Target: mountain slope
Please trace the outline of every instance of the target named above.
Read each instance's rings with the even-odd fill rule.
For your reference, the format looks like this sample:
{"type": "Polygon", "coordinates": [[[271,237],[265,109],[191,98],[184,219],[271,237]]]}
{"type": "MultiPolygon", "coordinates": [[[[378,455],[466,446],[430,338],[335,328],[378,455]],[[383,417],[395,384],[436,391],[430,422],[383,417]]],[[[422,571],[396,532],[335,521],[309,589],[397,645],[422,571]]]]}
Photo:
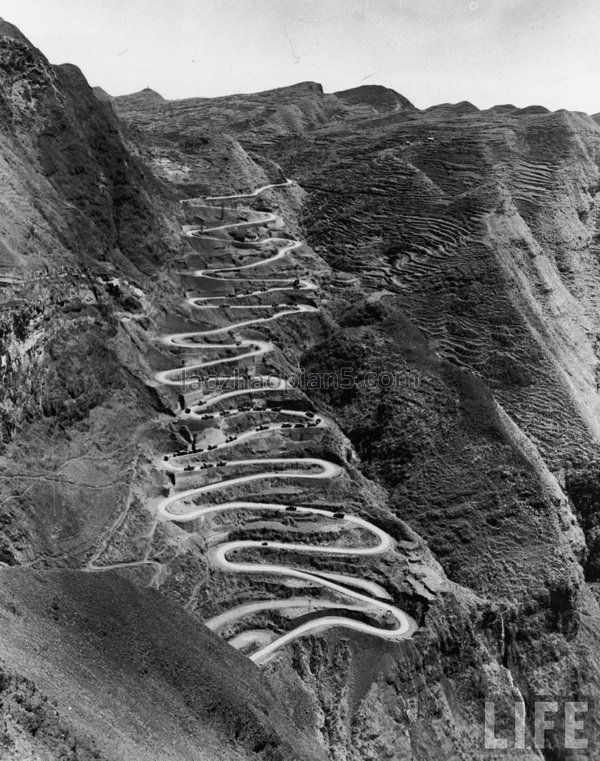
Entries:
{"type": "Polygon", "coordinates": [[[4,663],[2,697],[5,726],[3,759],[23,759],[29,751],[39,757],[58,757],[56,743],[61,738],[70,759],[196,759],[238,761],[249,757],[259,759],[311,759],[326,758],[311,739],[307,728],[314,719],[306,695],[278,695],[266,683],[258,669],[179,608],[156,592],[141,590],[113,573],[93,574],[70,571],[41,572],[13,569],[0,571],[2,582],[0,613],[3,632],[0,657],[4,663]],[[284,702],[288,699],[305,702],[304,729],[288,717],[284,702]],[[18,697],[25,690],[26,700],[18,697]]]}
{"type": "Polygon", "coordinates": [[[263,142],[273,137],[307,132],[324,125],[364,116],[365,112],[377,114],[400,109],[412,112],[415,108],[408,100],[391,89],[373,85],[364,86],[331,94],[325,94],[320,83],[305,82],[254,94],[243,94],[214,98],[193,98],[166,102],[157,94],[147,90],[135,94],[116,97],[114,101],[115,110],[126,123],[133,124],[153,135],[176,131],[179,135],[202,129],[206,132],[215,132],[222,129],[235,136],[243,136],[246,142],[263,142]]]}
{"type": "MultiPolygon", "coordinates": [[[[230,125],[240,142],[276,162],[306,190],[302,218],[309,244],[333,270],[322,284],[330,329],[299,360],[308,377],[354,377],[352,388],[320,387],[312,395],[338,422],[360,456],[363,473],[387,489],[390,509],[422,535],[456,587],[429,607],[415,645],[425,664],[437,663],[440,670],[424,679],[433,692],[449,679],[451,695],[442,709],[432,695],[405,681],[393,700],[372,683],[370,709],[336,738],[351,759],[385,752],[398,759],[411,749],[420,759],[461,752],[468,758],[484,757],[479,735],[469,738],[466,726],[480,727],[482,699],[525,700],[531,729],[535,699],[583,700],[599,691],[596,512],[594,481],[599,453],[597,374],[597,249],[600,131],[591,117],[543,109],[503,107],[481,112],[468,103],[435,107],[419,115],[411,110],[333,120],[292,136],[262,132],[232,116],[230,125]],[[407,693],[423,700],[418,718],[398,722],[411,738],[387,729],[395,699],[402,705],[407,693]],[[429,734],[421,719],[437,710],[445,717],[444,741],[429,734]],[[370,385],[364,380],[375,373],[387,383],[370,385]],[[386,740],[366,739],[376,726],[386,740]]],[[[346,679],[361,660],[360,649],[344,653],[324,646],[306,677],[331,686],[330,658],[343,657],[346,679]]],[[[327,702],[326,690],[317,690],[332,722],[344,723],[344,710],[327,702]]],[[[420,673],[415,661],[396,653],[393,658],[401,673],[420,673]]],[[[555,758],[566,758],[558,730],[550,738],[555,758]]]]}
{"type": "MultiPolygon", "coordinates": [[[[331,375],[351,366],[360,379],[373,372],[401,373],[400,384],[322,394],[362,458],[365,473],[388,487],[394,511],[422,535],[450,578],[488,602],[495,611],[487,642],[495,641],[500,662],[532,711],[534,698],[584,699],[599,689],[597,652],[596,515],[593,481],[599,453],[599,402],[597,381],[598,289],[597,247],[600,132],[590,117],[562,112],[547,114],[534,109],[498,114],[433,109],[418,119],[396,116],[352,131],[329,126],[303,141],[274,145],[268,154],[309,191],[303,213],[309,242],[332,267],[356,276],[355,288],[331,291],[339,330],[304,356],[308,372],[331,375]]],[[[500,686],[484,680],[479,689],[492,697],[500,686]]],[[[560,734],[553,739],[559,759],[560,734]]]]}
{"type": "MultiPolygon", "coordinates": [[[[315,82],[254,94],[169,102],[151,90],[101,103],[73,67],[53,67],[9,25],[0,28],[4,202],[2,314],[3,369],[0,549],[2,575],[4,741],[15,759],[27,753],[82,758],[140,757],[325,758],[340,761],[374,759],[523,758],[520,748],[495,753],[482,747],[484,702],[496,701],[500,730],[510,730],[515,701],[526,706],[526,756],[539,758],[534,732],[535,700],[592,700],[600,693],[597,486],[600,438],[598,384],[600,127],[587,115],[503,106],[481,112],[465,101],[419,112],[395,92],[370,85],[327,96],[315,82]],[[283,647],[261,671],[205,630],[203,623],[250,601],[288,601],[294,589],[265,573],[232,575],[209,563],[224,537],[247,542],[242,560],[272,555],[316,574],[358,574],[415,619],[419,628],[408,641],[393,642],[338,626],[283,647]],[[344,471],[315,498],[301,479],[229,486],[239,500],[269,499],[354,512],[386,531],[394,546],[380,558],[332,557],[313,521],[261,519],[157,521],[157,504],[185,483],[208,483],[232,464],[192,450],[198,436],[247,458],[326,458],[344,471]],[[331,422],[322,435],[264,430],[263,419],[278,412],[264,399],[248,409],[221,407],[194,419],[197,403],[156,382],[155,371],[182,372],[181,348],[163,340],[184,331],[201,336],[229,335],[234,344],[189,345],[183,368],[198,368],[214,350],[223,364],[248,340],[250,373],[310,379],[284,400],[331,422]],[[241,270],[263,245],[269,246],[261,277],[286,280],[293,304],[308,308],[235,334],[236,319],[279,305],[277,289],[216,279],[241,270]],[[313,556],[268,545],[281,533],[323,543],[313,556]],[[269,183],[278,185],[255,197],[178,205],[192,196],[246,193],[269,183]],[[302,233],[308,242],[280,261],[274,249],[302,233]],[[164,457],[196,463],[167,482],[164,457]],[[198,292],[227,301],[198,316],[198,292]],[[183,239],[178,225],[201,234],[183,239]]],[[[281,635],[297,619],[277,608],[232,622],[232,637],[281,635]]],[[[558,726],[548,733],[547,759],[568,759],[558,726]]],[[[310,587],[303,620],[311,620],[318,597],[310,587]]]]}
{"type": "Polygon", "coordinates": [[[157,394],[144,355],[153,351],[155,317],[171,309],[179,288],[171,273],[172,260],[187,248],[179,235],[181,214],[172,189],[153,176],[109,105],[100,103],[75,66],[55,67],[11,25],[0,23],[0,170],[3,182],[0,263],[1,392],[0,397],[0,613],[2,633],[0,648],[0,756],[9,759],[38,758],[50,759],[221,758],[241,759],[323,758],[313,718],[306,731],[280,707],[305,701],[299,685],[276,693],[257,667],[213,636],[179,604],[147,589],[149,579],[128,569],[115,573],[94,571],[94,562],[128,516],[145,509],[145,492],[153,487],[150,462],[154,454],[149,428],[156,420],[167,438],[174,415],[157,394]]]}

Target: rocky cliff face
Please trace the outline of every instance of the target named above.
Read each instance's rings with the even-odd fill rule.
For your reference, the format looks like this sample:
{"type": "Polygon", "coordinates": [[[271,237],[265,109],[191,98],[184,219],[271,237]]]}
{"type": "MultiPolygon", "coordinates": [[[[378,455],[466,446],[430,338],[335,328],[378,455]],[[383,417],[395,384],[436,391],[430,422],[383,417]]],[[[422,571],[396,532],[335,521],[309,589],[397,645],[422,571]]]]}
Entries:
{"type": "MultiPolygon", "coordinates": [[[[598,440],[596,261],[600,132],[593,119],[584,115],[502,105],[482,113],[469,103],[439,106],[422,113],[406,108],[339,119],[333,113],[325,124],[274,137],[231,119],[231,130],[245,147],[275,161],[306,190],[301,219],[312,250],[329,266],[321,280],[329,326],[299,360],[307,375],[338,376],[349,370],[357,382],[349,389],[331,388],[312,391],[312,397],[329,410],[358,453],[363,474],[386,489],[385,507],[423,536],[450,581],[428,602],[422,628],[409,647],[388,654],[385,648],[335,644],[330,637],[306,650],[311,665],[290,664],[313,689],[327,718],[326,736],[332,758],[482,757],[482,702],[523,699],[531,712],[536,698],[587,699],[598,691],[596,571],[596,488],[598,440]],[[358,703],[351,686],[365,677],[358,703]],[[374,387],[366,381],[375,373],[386,381],[374,387]]],[[[335,95],[350,102],[381,100],[382,92],[352,93],[335,95]]],[[[557,731],[547,758],[567,758],[557,731]]],[[[205,129],[223,122],[204,104],[205,129]]],[[[129,111],[127,121],[146,126],[147,109],[137,117],[129,111]]]]}
{"type": "MultiPolygon", "coordinates": [[[[11,26],[0,25],[0,169],[3,178],[0,298],[2,449],[0,453],[1,742],[5,758],[144,759],[460,759],[541,757],[532,738],[535,699],[594,699],[600,691],[598,497],[598,213],[600,127],[587,115],[500,106],[482,113],[466,102],[420,112],[393,90],[368,86],[327,96],[315,82],[259,94],[169,102],[150,90],[117,99],[91,90],[74,66],[54,67],[11,26]],[[255,363],[254,371],[353,381],[302,385],[287,401],[333,420],[323,435],[267,438],[234,445],[240,457],[322,457],[344,466],[345,478],[323,488],[316,504],[357,512],[393,537],[394,550],[375,561],[285,554],[285,560],[318,573],[361,573],[413,617],[420,628],[404,643],[335,628],[295,641],[260,669],[203,626],[236,603],[292,594],[272,577],[245,578],[213,569],[206,559],[219,538],[303,537],[322,542],[313,528],[269,521],[157,522],[156,506],[166,487],[157,460],[186,448],[195,435],[221,436],[211,422],[182,423],[178,396],[156,383],[153,373],[178,365],[179,354],[157,341],[158,334],[227,326],[232,312],[199,317],[183,298],[195,295],[199,280],[181,270],[239,265],[252,243],[243,233],[184,240],[179,227],[239,221],[256,211],[180,208],[179,198],[248,191],[286,176],[299,185],[268,191],[249,204],[280,215],[285,235],[305,235],[310,246],[291,260],[287,272],[313,278],[319,290],[297,302],[320,308],[309,320],[297,314],[248,334],[277,347],[255,363]],[[516,699],[526,704],[528,752],[483,749],[483,704],[492,699],[509,714],[516,699]]],[[[273,500],[315,504],[315,494],[299,483],[272,483],[259,492],[273,500]]],[[[280,634],[292,625],[286,615],[261,613],[231,628],[230,635],[266,628],[280,634]]],[[[549,759],[573,758],[555,731],[543,755],[549,759]]],[[[244,484],[235,498],[257,500],[257,490],[244,484]]],[[[231,419],[225,433],[239,435],[242,425],[231,419]]],[[[259,427],[264,409],[247,412],[259,427]]],[[[276,303],[266,292],[262,307],[276,303]]],[[[262,276],[281,276],[276,266],[262,276]]]]}
{"type": "MultiPolygon", "coordinates": [[[[170,262],[181,253],[180,210],[172,189],[151,174],[109,105],[100,103],[75,66],[54,67],[9,23],[0,24],[0,169],[3,181],[0,262],[0,582],[0,756],[4,759],[166,759],[325,758],[306,711],[307,730],[284,707],[305,700],[300,686],[277,692],[255,666],[208,631],[180,605],[147,588],[147,578],[123,571],[94,573],[94,562],[131,514],[145,511],[149,454],[147,424],[157,416],[167,427],[174,416],[158,396],[143,357],[153,348],[152,324],[179,287],[169,273],[170,262]]],[[[134,560],[140,547],[129,547],[129,558],[134,560]]]]}
{"type": "MultiPolygon", "coordinates": [[[[372,371],[401,372],[400,384],[322,394],[360,455],[366,475],[387,486],[391,509],[422,535],[452,581],[475,594],[468,620],[470,635],[450,633],[450,650],[463,656],[462,666],[449,671],[448,628],[436,644],[442,671],[452,684],[451,714],[463,718],[474,701],[519,691],[530,710],[536,698],[586,699],[598,690],[597,627],[595,481],[598,453],[597,339],[600,314],[597,308],[598,167],[600,132],[590,116],[540,110],[445,110],[364,122],[361,129],[326,128],[302,140],[281,142],[268,153],[309,191],[303,212],[308,238],[315,251],[333,267],[353,276],[331,291],[332,313],[339,328],[305,355],[302,361],[315,372],[337,372],[350,365],[361,379],[372,371]]],[[[460,754],[462,739],[457,724],[446,753],[460,754]]],[[[557,735],[547,758],[567,758],[557,735]]],[[[439,615],[440,597],[427,619],[431,627],[439,615]]]]}

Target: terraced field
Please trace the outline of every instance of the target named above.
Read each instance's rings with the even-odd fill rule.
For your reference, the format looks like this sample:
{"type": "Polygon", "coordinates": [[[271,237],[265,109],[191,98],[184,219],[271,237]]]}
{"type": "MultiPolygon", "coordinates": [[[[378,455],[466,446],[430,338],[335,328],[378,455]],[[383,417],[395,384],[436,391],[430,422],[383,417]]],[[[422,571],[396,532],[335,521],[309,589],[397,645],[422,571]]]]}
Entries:
{"type": "MultiPolygon", "coordinates": [[[[565,379],[556,378],[566,334],[578,329],[577,344],[585,339],[584,332],[566,312],[584,312],[598,325],[597,290],[592,286],[581,293],[581,278],[569,275],[573,260],[584,258],[577,270],[592,285],[598,272],[589,231],[596,216],[597,173],[581,177],[572,144],[566,145],[562,133],[576,127],[586,131],[590,150],[598,150],[599,133],[589,118],[581,116],[580,124],[570,125],[573,118],[561,113],[507,117],[478,114],[443,120],[388,117],[387,124],[367,122],[354,134],[330,126],[300,140],[283,140],[269,152],[309,191],[304,213],[308,241],[332,267],[360,276],[360,290],[376,292],[382,289],[401,296],[403,310],[439,357],[484,379],[550,457],[556,449],[570,450],[589,437],[591,424],[586,409],[592,401],[580,379],[567,378],[568,392],[557,388],[565,379]],[[542,335],[541,315],[559,310],[564,326],[553,336],[542,335]],[[581,183],[581,210],[561,209],[561,198],[577,183],[581,183]],[[563,241],[557,240],[556,220],[562,221],[563,241]],[[553,305],[559,300],[565,303],[563,310],[553,305]],[[548,261],[559,271],[550,273],[548,261]],[[550,411],[561,396],[558,410],[550,411]]],[[[589,383],[589,368],[578,368],[589,383]]],[[[595,362],[587,349],[585,360],[595,362]]]]}

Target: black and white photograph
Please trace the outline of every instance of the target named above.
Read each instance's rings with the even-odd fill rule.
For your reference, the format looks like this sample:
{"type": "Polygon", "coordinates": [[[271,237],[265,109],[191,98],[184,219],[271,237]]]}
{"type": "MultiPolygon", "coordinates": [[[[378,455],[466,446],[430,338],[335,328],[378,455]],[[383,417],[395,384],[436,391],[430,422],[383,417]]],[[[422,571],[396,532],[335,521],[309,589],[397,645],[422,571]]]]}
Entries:
{"type": "Polygon", "coordinates": [[[591,0],[0,0],[0,761],[600,761],[600,5],[591,0]]]}

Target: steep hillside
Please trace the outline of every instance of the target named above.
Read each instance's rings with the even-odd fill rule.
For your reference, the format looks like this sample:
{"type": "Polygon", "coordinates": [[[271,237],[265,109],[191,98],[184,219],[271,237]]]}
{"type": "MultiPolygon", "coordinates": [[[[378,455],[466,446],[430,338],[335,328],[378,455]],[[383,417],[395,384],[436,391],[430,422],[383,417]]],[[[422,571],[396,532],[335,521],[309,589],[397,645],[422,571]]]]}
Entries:
{"type": "Polygon", "coordinates": [[[137,760],[188,759],[238,761],[248,758],[279,760],[294,758],[313,761],[327,758],[310,737],[316,718],[303,689],[280,691],[266,683],[259,670],[182,610],[154,591],[140,589],[111,572],[102,575],[72,571],[37,572],[24,569],[1,570],[0,618],[3,632],[0,654],[1,745],[3,759],[45,758],[137,760]],[[290,714],[290,703],[304,713],[302,727],[290,714]]]}
{"type": "Polygon", "coordinates": [[[366,117],[376,117],[400,111],[410,114],[417,111],[408,100],[391,89],[380,86],[370,85],[330,94],[324,93],[321,85],[314,82],[305,82],[287,87],[251,94],[240,94],[215,98],[192,98],[168,101],[150,88],[128,95],[112,97],[99,88],[95,88],[96,95],[102,102],[110,102],[115,112],[132,131],[132,140],[158,176],[174,184],[187,196],[252,190],[268,181],[276,182],[283,178],[277,166],[265,161],[264,148],[272,139],[303,134],[332,123],[348,124],[366,117]],[[258,175],[255,170],[256,163],[262,168],[258,175]]]}
{"type": "Polygon", "coordinates": [[[198,129],[220,130],[224,129],[231,134],[254,134],[263,141],[267,136],[302,132],[347,115],[352,107],[334,95],[324,94],[320,84],[313,82],[305,82],[291,86],[249,95],[243,94],[214,98],[194,98],[172,101],[167,101],[149,89],[130,95],[120,96],[115,99],[115,108],[120,117],[127,123],[132,123],[154,134],[175,131],[179,134],[188,134],[198,129]]]}
{"type": "MultiPolygon", "coordinates": [[[[332,415],[357,451],[363,475],[387,490],[386,508],[422,535],[454,585],[429,604],[413,652],[391,656],[404,680],[394,699],[369,680],[369,699],[349,719],[344,708],[352,672],[365,667],[361,649],[320,648],[318,664],[301,674],[312,683],[337,732],[330,746],[333,758],[401,757],[411,749],[420,758],[464,753],[467,758],[481,758],[481,701],[521,696],[532,712],[535,698],[582,699],[598,694],[597,528],[595,488],[598,455],[597,334],[597,244],[600,131],[590,116],[503,105],[481,113],[470,103],[445,104],[419,114],[406,108],[368,116],[364,104],[382,92],[351,94],[364,113],[279,137],[232,119],[229,126],[241,143],[274,161],[306,191],[301,215],[309,244],[331,269],[321,274],[321,308],[329,316],[325,335],[318,335],[299,361],[307,377],[353,377],[350,387],[315,385],[309,395],[332,415]],[[388,725],[393,706],[405,705],[409,695],[420,702],[416,718],[395,718],[396,730],[388,725]],[[336,702],[330,700],[333,661],[345,663],[336,702]],[[444,741],[422,724],[431,715],[442,715],[444,741]],[[441,705],[434,693],[449,690],[441,705]]],[[[567,758],[556,731],[552,758],[567,758]]],[[[385,647],[368,659],[383,664],[385,647]]],[[[210,104],[196,112],[210,114],[210,104]]]]}
{"type": "MultiPolygon", "coordinates": [[[[330,390],[320,393],[361,456],[365,474],[387,486],[393,510],[422,535],[450,578],[492,605],[498,659],[530,707],[536,695],[578,699],[598,694],[597,588],[597,507],[594,484],[599,451],[599,416],[597,336],[599,332],[597,247],[600,131],[592,119],[582,114],[544,113],[538,108],[481,114],[467,107],[431,109],[418,120],[400,117],[350,130],[327,128],[303,140],[281,142],[268,153],[309,192],[303,209],[307,236],[315,251],[335,269],[354,276],[354,285],[332,288],[329,297],[338,328],[302,360],[311,373],[340,373],[348,366],[359,380],[374,372],[400,372],[400,382],[372,388],[360,383],[348,391],[330,390]]],[[[494,688],[480,684],[484,694],[494,695],[494,688]]]]}
{"type": "MultiPolygon", "coordinates": [[[[172,276],[173,261],[189,248],[180,235],[182,214],[173,189],[153,176],[109,105],[100,102],[75,66],[53,66],[10,24],[0,22],[0,170],[3,180],[0,262],[0,571],[2,592],[0,596],[0,756],[4,759],[190,759],[323,759],[314,707],[298,682],[276,690],[255,665],[213,635],[179,603],[148,589],[148,578],[128,568],[113,573],[93,565],[128,516],[147,511],[147,493],[152,487],[152,426],[157,420],[167,441],[175,414],[161,400],[144,357],[154,349],[156,317],[172,310],[180,285],[172,276]]],[[[248,158],[249,171],[260,172],[248,158]]]]}
{"type": "MultiPolygon", "coordinates": [[[[9,759],[327,759],[334,761],[540,758],[532,724],[536,699],[594,700],[600,695],[598,480],[600,457],[600,403],[598,395],[600,126],[585,114],[504,105],[481,112],[467,101],[420,111],[387,87],[365,86],[328,95],[314,82],[256,94],[168,101],[152,90],[118,98],[91,89],[74,66],[53,67],[13,26],[0,27],[0,169],[4,182],[0,287],[2,449],[0,453],[0,685],[2,754],[9,759]],[[483,747],[484,701],[497,702],[500,731],[510,728],[514,702],[526,707],[526,748],[495,752],[483,747]]],[[[594,747],[576,754],[562,748],[559,724],[542,752],[545,759],[594,759],[594,747]]]]}
{"type": "Polygon", "coordinates": [[[146,291],[154,289],[158,268],[180,245],[165,214],[172,207],[168,193],[125,148],[116,119],[109,109],[99,105],[87,83],[74,67],[53,67],[9,25],[2,25],[0,43],[1,92],[6,115],[1,134],[4,184],[7,191],[2,198],[2,309],[0,319],[2,348],[1,463],[5,493],[2,544],[6,563],[30,562],[40,550],[62,556],[60,536],[85,532],[86,519],[78,511],[83,499],[91,522],[109,520],[113,502],[126,486],[123,478],[132,450],[111,421],[120,417],[125,425],[134,427],[146,409],[153,409],[152,394],[133,378],[122,363],[128,347],[120,315],[142,319],[146,291]]]}

